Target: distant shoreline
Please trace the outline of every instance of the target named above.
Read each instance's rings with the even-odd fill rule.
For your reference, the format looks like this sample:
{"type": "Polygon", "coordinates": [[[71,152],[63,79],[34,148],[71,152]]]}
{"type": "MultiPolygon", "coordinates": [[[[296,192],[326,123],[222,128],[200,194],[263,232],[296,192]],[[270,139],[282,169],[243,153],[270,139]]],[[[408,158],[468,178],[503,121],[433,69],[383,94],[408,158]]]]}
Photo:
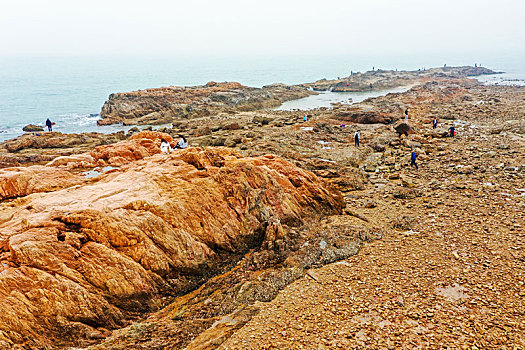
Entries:
{"type": "MultiPolygon", "coordinates": [[[[126,132],[132,127],[118,124],[107,126],[97,126],[96,124],[100,118],[98,113],[90,113],[88,114],[80,114],[66,115],[52,119],[57,120],[57,125],[55,129],[62,132],[67,133],[98,132],[105,134],[109,134],[123,130],[126,132]]],[[[23,134],[21,128],[25,125],[18,125],[6,130],[0,130],[0,142],[15,138],[23,134]]],[[[310,109],[318,107],[325,107],[333,102],[343,102],[344,98],[336,98],[331,101],[320,101],[316,107],[315,102],[315,98],[312,98],[306,109],[310,109]]],[[[382,92],[387,93],[393,90],[389,88],[379,90],[380,93],[373,96],[380,96],[382,92]]],[[[45,118],[41,118],[42,120],[31,122],[34,124],[43,126],[45,118]]],[[[393,72],[398,73],[405,72],[407,71],[377,70],[374,72],[393,72]]],[[[292,107],[286,107],[286,109],[293,109],[297,108],[290,102],[284,102],[284,104],[292,107]]],[[[299,85],[307,86],[315,83],[307,83],[299,85]]],[[[367,72],[365,73],[358,73],[365,75],[371,72],[367,72]]],[[[337,91],[335,91],[333,96],[336,96],[337,91]]],[[[326,82],[330,82],[330,80],[323,80],[326,82]]],[[[498,72],[493,75],[500,75],[498,72]]],[[[276,109],[281,109],[279,105],[276,109]]],[[[151,125],[153,124],[145,124],[145,126],[151,125]]]]}

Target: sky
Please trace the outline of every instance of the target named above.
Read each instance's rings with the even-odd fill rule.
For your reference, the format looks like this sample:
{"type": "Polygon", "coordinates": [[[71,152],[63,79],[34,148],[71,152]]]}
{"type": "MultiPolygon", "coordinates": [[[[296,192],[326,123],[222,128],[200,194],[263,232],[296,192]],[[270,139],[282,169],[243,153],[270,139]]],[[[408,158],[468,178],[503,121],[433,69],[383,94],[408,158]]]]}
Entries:
{"type": "Polygon", "coordinates": [[[292,54],[296,55],[337,54],[394,54],[446,52],[524,52],[525,22],[525,2],[521,0],[442,0],[438,1],[422,0],[277,0],[254,1],[244,0],[188,0],[182,1],[140,0],[93,0],[85,1],[63,0],[0,0],[0,56],[66,56],[89,55],[258,55],[292,54]]]}

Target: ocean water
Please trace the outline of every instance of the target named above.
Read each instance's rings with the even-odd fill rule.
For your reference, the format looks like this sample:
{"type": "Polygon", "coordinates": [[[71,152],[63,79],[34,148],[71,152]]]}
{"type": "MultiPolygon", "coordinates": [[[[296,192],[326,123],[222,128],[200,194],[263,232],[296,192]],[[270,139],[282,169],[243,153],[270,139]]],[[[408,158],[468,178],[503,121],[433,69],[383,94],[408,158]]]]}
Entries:
{"type": "MultiPolygon", "coordinates": [[[[172,85],[183,86],[204,84],[210,81],[237,81],[245,85],[259,87],[267,84],[278,83],[295,84],[314,81],[323,78],[332,79],[349,75],[351,71],[367,71],[373,67],[385,69],[410,69],[447,65],[473,65],[476,61],[469,57],[451,59],[437,56],[401,57],[312,56],[298,56],[280,57],[212,57],[208,56],[192,57],[106,57],[11,58],[0,57],[0,141],[22,135],[22,127],[30,123],[40,125],[49,117],[56,124],[54,130],[68,133],[94,131],[106,133],[129,129],[120,125],[100,127],[96,125],[101,107],[111,93],[172,85]]],[[[512,55],[501,58],[485,59],[483,66],[507,72],[500,76],[486,77],[488,83],[517,84],[525,82],[525,69],[521,55],[512,55]]],[[[325,93],[315,97],[286,103],[281,109],[311,108],[328,105],[333,102],[348,101],[349,97],[355,102],[371,96],[361,93],[325,93]]]]}

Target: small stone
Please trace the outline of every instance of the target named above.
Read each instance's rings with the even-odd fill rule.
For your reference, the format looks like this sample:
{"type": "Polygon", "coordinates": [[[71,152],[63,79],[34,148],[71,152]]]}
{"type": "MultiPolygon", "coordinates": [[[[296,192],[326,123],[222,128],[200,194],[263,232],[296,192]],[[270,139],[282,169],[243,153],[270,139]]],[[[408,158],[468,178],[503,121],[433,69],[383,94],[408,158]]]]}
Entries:
{"type": "Polygon", "coordinates": [[[375,202],[376,201],[370,200],[365,203],[365,208],[375,208],[377,206],[375,202]]]}

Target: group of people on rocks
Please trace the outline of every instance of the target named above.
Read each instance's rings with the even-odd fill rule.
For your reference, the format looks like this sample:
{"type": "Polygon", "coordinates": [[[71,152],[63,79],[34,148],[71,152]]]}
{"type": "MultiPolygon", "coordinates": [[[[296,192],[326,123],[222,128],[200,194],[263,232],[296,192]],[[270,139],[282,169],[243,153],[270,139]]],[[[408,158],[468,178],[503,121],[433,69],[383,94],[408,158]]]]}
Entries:
{"type": "MultiPolygon", "coordinates": [[[[414,149],[411,151],[410,162],[410,166],[415,167],[417,171],[419,168],[417,162],[417,155],[414,149]]],[[[360,140],[361,134],[359,128],[354,134],[354,146],[359,148],[360,144],[360,140]]],[[[448,130],[447,136],[449,137],[453,137],[456,135],[455,126],[451,126],[448,130]]],[[[436,129],[438,125],[438,119],[434,117],[431,123],[433,129],[436,129]]],[[[404,121],[407,122],[408,120],[409,112],[408,108],[407,108],[404,113],[404,121]]]]}
{"type": "MultiPolygon", "coordinates": [[[[179,135],[180,139],[179,140],[174,148],[177,149],[184,149],[188,147],[189,145],[187,140],[184,135],[179,135]]],[[[162,153],[167,154],[171,152],[172,148],[168,141],[162,138],[160,148],[162,153]]],[[[55,124],[48,118],[47,117],[45,124],[48,129],[48,131],[52,132],[52,126],[55,124]]]]}
{"type": "MultiPolygon", "coordinates": [[[[416,163],[417,157],[417,155],[415,151],[412,151],[411,154],[411,160],[410,164],[411,168],[413,165],[418,171],[418,164],[416,163]]],[[[360,130],[357,130],[354,134],[354,143],[355,147],[359,147],[360,145],[360,130]]]]}
{"type": "MultiPolygon", "coordinates": [[[[184,135],[179,135],[180,139],[179,140],[175,146],[174,149],[183,149],[188,148],[189,144],[187,140],[184,135]]],[[[169,154],[172,150],[172,148],[169,142],[164,139],[161,139],[161,143],[160,148],[162,153],[167,154],[169,154]]]]}

